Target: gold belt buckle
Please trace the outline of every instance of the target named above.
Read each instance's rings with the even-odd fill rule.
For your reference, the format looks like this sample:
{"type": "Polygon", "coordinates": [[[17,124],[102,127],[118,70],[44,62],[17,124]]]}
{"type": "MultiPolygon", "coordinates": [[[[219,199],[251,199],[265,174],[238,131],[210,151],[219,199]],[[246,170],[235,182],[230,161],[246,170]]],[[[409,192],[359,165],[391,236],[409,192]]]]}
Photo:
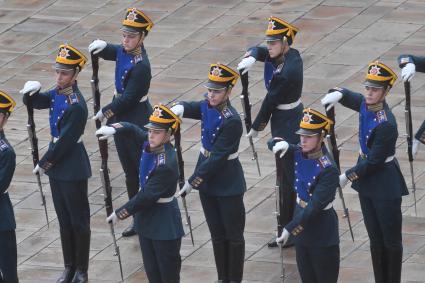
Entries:
{"type": "Polygon", "coordinates": [[[300,199],[299,204],[302,208],[305,208],[306,207],[308,203],[300,199]]]}
{"type": "Polygon", "coordinates": [[[207,158],[209,158],[211,154],[211,152],[205,149],[204,150],[203,155],[207,158]]]}

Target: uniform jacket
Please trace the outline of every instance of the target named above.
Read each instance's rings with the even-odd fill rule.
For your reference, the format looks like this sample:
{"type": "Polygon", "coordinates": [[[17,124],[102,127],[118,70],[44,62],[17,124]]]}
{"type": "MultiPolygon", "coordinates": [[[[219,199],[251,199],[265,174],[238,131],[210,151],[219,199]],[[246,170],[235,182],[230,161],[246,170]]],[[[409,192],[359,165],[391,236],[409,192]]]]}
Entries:
{"type": "MultiPolygon", "coordinates": [[[[408,63],[412,63],[415,64],[416,70],[416,71],[421,72],[425,72],[425,57],[416,56],[410,55],[400,55],[398,59],[398,61],[400,68],[404,67],[404,65],[408,63]]],[[[422,124],[415,135],[415,138],[425,144],[425,122],[424,120],[422,124]]]]}
{"type": "Polygon", "coordinates": [[[396,158],[389,162],[385,160],[395,155],[395,148],[398,135],[396,120],[385,101],[380,107],[372,109],[366,105],[362,95],[345,89],[339,89],[343,94],[341,104],[355,111],[359,112],[359,140],[360,146],[364,155],[359,157],[356,165],[345,172],[346,176],[352,183],[352,188],[359,192],[360,195],[377,199],[394,199],[408,194],[407,187],[396,158]]]}
{"type": "MultiPolygon", "coordinates": [[[[47,151],[39,162],[39,166],[46,170],[46,173],[50,178],[61,181],[75,181],[88,179],[91,175],[91,169],[89,159],[83,143],[80,139],[84,132],[87,120],[88,114],[87,106],[84,98],[78,88],[77,83],[63,90],[53,89],[47,92],[34,94],[30,99],[33,99],[33,105],[35,109],[49,109],[49,119],[52,138],[47,151]],[[53,138],[58,140],[53,142],[53,138]]],[[[24,95],[24,103],[26,104],[28,97],[24,95]]]]}
{"type": "MultiPolygon", "coordinates": [[[[303,81],[303,62],[299,53],[296,49],[290,48],[288,52],[284,55],[284,62],[278,65],[269,57],[267,47],[253,47],[248,50],[253,57],[257,60],[265,63],[264,68],[264,78],[267,94],[262,103],[259,113],[253,123],[252,128],[255,130],[260,131],[264,129],[269,121],[271,116],[276,114],[281,111],[275,108],[280,104],[287,104],[295,102],[300,99],[302,91],[303,81]]],[[[294,109],[287,111],[291,113],[294,109]]]]}
{"type": "Polygon", "coordinates": [[[193,187],[203,193],[213,196],[233,196],[243,194],[246,190],[246,185],[242,167],[238,158],[228,160],[229,156],[238,152],[239,145],[243,130],[241,120],[236,110],[227,102],[219,108],[210,107],[207,100],[195,102],[184,102],[180,103],[184,106],[184,117],[194,119],[201,120],[201,127],[202,132],[201,136],[202,146],[209,152],[206,157],[203,153],[199,154],[198,160],[193,175],[187,180],[193,187]]]}
{"type": "MultiPolygon", "coordinates": [[[[337,187],[339,186],[339,173],[332,159],[324,146],[321,151],[309,156],[303,154],[298,146],[291,145],[285,155],[288,161],[288,171],[292,172],[294,187],[298,198],[307,203],[307,206],[303,207],[297,203],[295,210],[294,217],[284,228],[293,235],[295,243],[305,246],[318,247],[325,247],[339,244],[338,217],[333,207],[329,209],[324,210],[328,205],[334,201],[337,187]]],[[[269,149],[271,149],[277,140],[269,141],[269,149]]]]}
{"type": "Polygon", "coordinates": [[[13,176],[15,170],[16,162],[16,155],[12,147],[8,142],[3,131],[0,129],[0,231],[5,231],[14,230],[16,226],[12,204],[9,197],[9,194],[6,192],[9,186],[13,176]]]}
{"type": "Polygon", "coordinates": [[[175,195],[178,179],[178,166],[174,147],[169,143],[165,144],[162,149],[156,152],[150,152],[147,140],[147,133],[134,124],[123,122],[118,124],[114,124],[117,130],[116,135],[126,135],[130,138],[133,138],[144,144],[140,164],[140,175],[139,173],[140,185],[139,192],[128,202],[115,211],[119,218],[123,219],[135,214],[135,223],[136,231],[145,238],[156,240],[171,240],[181,238],[184,234],[179,206],[175,197],[171,202],[163,203],[156,202],[161,198],[169,198],[175,195]]]}
{"type": "Polygon", "coordinates": [[[131,122],[139,126],[143,126],[147,123],[148,118],[152,111],[149,101],[140,102],[141,99],[148,94],[151,78],[151,69],[149,59],[145,49],[142,47],[138,52],[130,53],[125,52],[121,45],[108,44],[98,55],[105,60],[116,61],[115,76],[115,81],[116,95],[111,103],[101,109],[106,118],[111,119],[116,122],[123,121],[131,122]]]}

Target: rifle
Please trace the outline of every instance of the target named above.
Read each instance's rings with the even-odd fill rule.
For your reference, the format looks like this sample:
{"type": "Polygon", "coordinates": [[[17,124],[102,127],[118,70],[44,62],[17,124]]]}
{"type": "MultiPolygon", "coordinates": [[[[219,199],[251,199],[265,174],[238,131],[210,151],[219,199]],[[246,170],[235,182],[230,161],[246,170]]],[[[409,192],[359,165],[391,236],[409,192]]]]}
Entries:
{"type": "MultiPolygon", "coordinates": [[[[175,148],[177,155],[179,171],[179,188],[182,189],[185,183],[184,170],[184,163],[182,155],[181,142],[181,138],[180,125],[174,134],[175,144],[175,148]]],[[[186,222],[189,227],[191,240],[193,247],[194,245],[194,241],[190,215],[189,216],[186,200],[186,194],[182,194],[182,201],[185,213],[186,221],[186,222]]]]}
{"type": "MultiPolygon", "coordinates": [[[[249,99],[249,95],[248,88],[249,84],[248,75],[248,71],[244,74],[240,73],[241,74],[242,92],[240,96],[241,99],[245,125],[247,134],[251,129],[252,125],[251,110],[251,105],[249,99]]],[[[259,162],[257,153],[255,149],[252,137],[249,137],[249,142],[252,152],[252,156],[253,154],[252,160],[256,161],[257,168],[259,176],[261,176],[259,162]]]]}
{"type": "Polygon", "coordinates": [[[412,189],[414,198],[414,202],[415,216],[417,216],[416,197],[416,187],[414,178],[413,157],[412,149],[413,135],[412,125],[411,104],[411,92],[410,83],[411,82],[408,81],[404,82],[405,98],[406,99],[405,106],[405,118],[407,138],[407,142],[408,148],[407,150],[408,154],[408,158],[410,166],[411,179],[412,183],[412,189]]]}
{"type": "MultiPolygon", "coordinates": [[[[278,224],[277,230],[278,238],[280,235],[278,234],[283,232],[283,226],[281,222],[281,216],[280,218],[281,213],[280,208],[280,187],[283,176],[282,160],[279,156],[280,152],[275,155],[276,167],[276,175],[275,196],[276,213],[277,221],[277,226],[278,224]]],[[[285,271],[283,259],[283,243],[279,245],[280,250],[281,272],[281,279],[283,283],[285,279],[285,271]]]]}
{"type": "MultiPolygon", "coordinates": [[[[329,150],[331,155],[334,160],[338,170],[340,174],[340,170],[339,151],[337,144],[335,132],[335,111],[334,107],[332,107],[328,110],[326,110],[326,115],[333,123],[330,128],[330,130],[326,137],[328,146],[330,150],[329,150]]],[[[341,186],[338,185],[338,188],[337,188],[339,196],[342,202],[343,210],[344,212],[343,217],[347,219],[347,221],[349,228],[352,240],[354,243],[354,238],[349,212],[345,202],[341,186]]]]}
{"type": "MultiPolygon", "coordinates": [[[[39,160],[38,143],[38,139],[36,135],[34,117],[33,98],[26,94],[27,96],[27,102],[26,106],[28,115],[27,129],[30,143],[33,162],[34,168],[38,164],[39,160]]],[[[42,203],[41,203],[44,208],[46,220],[49,229],[49,220],[47,210],[45,195],[44,196],[41,180],[40,175],[37,171],[36,176],[37,182],[41,198],[42,203]]]]}
{"type": "MultiPolygon", "coordinates": [[[[112,202],[112,189],[109,174],[109,170],[107,162],[108,160],[108,145],[107,140],[100,140],[98,136],[98,141],[99,149],[101,157],[101,162],[100,173],[101,181],[104,193],[104,200],[106,212],[107,216],[109,216],[114,212],[112,202]]],[[[100,95],[98,74],[99,66],[99,60],[98,56],[91,54],[92,67],[93,71],[92,76],[91,83],[93,99],[94,115],[100,110],[100,95]]],[[[114,250],[114,256],[118,256],[121,278],[124,282],[123,276],[123,272],[121,259],[119,247],[115,236],[114,227],[112,223],[109,223],[111,235],[113,240],[114,250]]],[[[95,120],[96,129],[99,129],[101,127],[101,123],[99,120],[95,120]]]]}

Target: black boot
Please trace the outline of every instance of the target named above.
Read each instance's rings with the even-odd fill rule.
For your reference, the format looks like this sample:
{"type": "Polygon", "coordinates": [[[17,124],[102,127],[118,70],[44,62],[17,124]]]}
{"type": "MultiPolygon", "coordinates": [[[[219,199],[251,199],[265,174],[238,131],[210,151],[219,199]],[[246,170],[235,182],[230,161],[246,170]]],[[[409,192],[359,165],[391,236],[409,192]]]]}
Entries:
{"type": "Polygon", "coordinates": [[[134,219],[133,217],[132,222],[122,233],[122,236],[125,237],[129,237],[133,236],[137,234],[135,229],[134,226],[134,219]]]}
{"type": "Polygon", "coordinates": [[[218,283],[226,283],[227,281],[227,250],[228,250],[226,241],[220,240],[212,240],[213,249],[218,277],[218,283]]]}
{"type": "Polygon", "coordinates": [[[234,242],[228,242],[228,265],[229,263],[228,271],[228,275],[229,283],[240,283],[242,282],[243,274],[244,263],[245,251],[245,243],[242,239],[242,241],[234,242]]]}
{"type": "Polygon", "coordinates": [[[374,275],[375,279],[375,283],[388,283],[386,279],[386,271],[385,273],[386,267],[385,252],[384,247],[380,246],[372,245],[370,246],[374,275]]]}
{"type": "Polygon", "coordinates": [[[386,249],[386,253],[387,273],[387,282],[390,283],[400,283],[401,279],[402,261],[403,250],[404,249],[401,248],[397,249],[386,249]]]}
{"type": "Polygon", "coordinates": [[[75,250],[74,243],[74,236],[71,230],[64,230],[60,230],[61,243],[65,268],[61,276],[56,282],[57,283],[70,283],[74,275],[75,271],[75,263],[74,248],[75,250]]]}
{"type": "Polygon", "coordinates": [[[90,242],[90,232],[80,233],[74,233],[75,238],[76,250],[75,256],[76,254],[76,271],[71,283],[88,283],[88,266],[89,262],[90,242]]]}

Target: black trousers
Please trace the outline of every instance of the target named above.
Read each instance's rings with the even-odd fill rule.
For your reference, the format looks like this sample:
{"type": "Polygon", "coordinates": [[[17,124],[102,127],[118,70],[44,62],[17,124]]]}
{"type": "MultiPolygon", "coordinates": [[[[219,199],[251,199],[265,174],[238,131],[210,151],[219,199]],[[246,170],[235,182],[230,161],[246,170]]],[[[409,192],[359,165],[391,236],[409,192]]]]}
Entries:
{"type": "Polygon", "coordinates": [[[139,187],[139,167],[142,149],[143,145],[130,137],[118,135],[119,136],[114,136],[114,139],[119,159],[125,174],[125,178],[127,190],[128,195],[130,199],[137,194],[139,187]]]}
{"type": "Polygon", "coordinates": [[[298,244],[295,245],[297,266],[303,283],[336,283],[339,275],[340,253],[339,245],[327,247],[308,247],[298,244]]]}
{"type": "Polygon", "coordinates": [[[402,235],[401,231],[402,225],[401,198],[389,200],[378,200],[366,197],[360,196],[359,197],[365,225],[370,239],[370,244],[374,246],[379,246],[391,249],[402,249],[402,235]]]}
{"type": "Polygon", "coordinates": [[[78,233],[86,233],[90,232],[90,209],[88,201],[88,184],[87,180],[77,181],[60,181],[50,178],[50,183],[55,210],[59,221],[60,229],[65,230],[72,230],[78,233]]]}
{"type": "Polygon", "coordinates": [[[149,282],[150,283],[176,283],[180,282],[181,258],[180,254],[181,238],[173,240],[154,240],[144,237],[139,234],[139,240],[145,269],[149,282]]]}
{"type": "Polygon", "coordinates": [[[0,231],[0,271],[2,272],[4,283],[18,283],[17,268],[17,252],[16,235],[14,230],[9,231],[0,231]]]}
{"type": "Polygon", "coordinates": [[[200,192],[200,198],[206,220],[213,240],[220,241],[222,240],[235,242],[244,241],[244,237],[243,234],[245,226],[245,209],[243,201],[243,195],[223,197],[214,196],[210,196],[200,192]]]}

